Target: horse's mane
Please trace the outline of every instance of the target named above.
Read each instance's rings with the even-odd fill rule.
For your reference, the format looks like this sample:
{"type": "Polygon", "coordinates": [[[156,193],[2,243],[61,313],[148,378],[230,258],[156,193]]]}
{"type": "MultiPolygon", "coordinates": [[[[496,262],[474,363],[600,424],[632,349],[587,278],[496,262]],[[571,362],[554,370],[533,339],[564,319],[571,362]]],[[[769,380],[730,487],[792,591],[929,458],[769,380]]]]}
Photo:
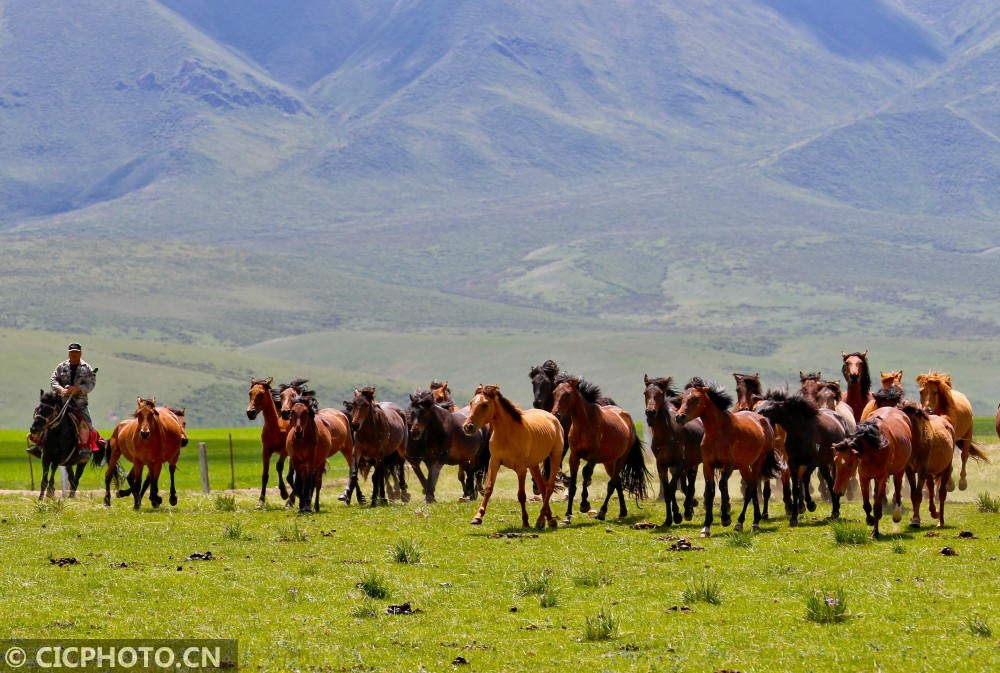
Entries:
{"type": "Polygon", "coordinates": [[[496,399],[501,408],[505,409],[514,419],[518,423],[523,423],[523,412],[517,405],[503,396],[498,385],[487,385],[482,387],[482,393],[488,397],[492,397],[496,399]]]}
{"type": "Polygon", "coordinates": [[[674,398],[678,396],[678,391],[673,387],[672,377],[660,377],[648,379],[647,385],[654,385],[660,388],[663,392],[666,398],[674,398]]]}
{"type": "Polygon", "coordinates": [[[451,392],[447,382],[443,382],[436,380],[432,380],[429,387],[431,392],[432,391],[440,389],[444,389],[447,393],[451,392]]]}
{"type": "Polygon", "coordinates": [[[866,354],[861,352],[848,353],[844,358],[844,364],[842,367],[842,372],[846,379],[847,364],[846,359],[856,356],[860,359],[862,364],[860,380],[860,387],[863,394],[871,390],[871,376],[866,354]]]}
{"type": "Polygon", "coordinates": [[[170,411],[177,416],[181,417],[185,417],[186,408],[170,407],[165,407],[170,411]]]}
{"type": "Polygon", "coordinates": [[[837,403],[841,402],[842,398],[842,390],[839,381],[817,380],[818,386],[817,391],[824,389],[831,391],[834,394],[834,398],[837,403]]]}
{"type": "Polygon", "coordinates": [[[926,383],[931,382],[937,383],[942,387],[950,390],[952,387],[951,377],[949,373],[934,370],[927,373],[918,375],[916,379],[921,389],[925,387],[926,383]]]}
{"type": "Polygon", "coordinates": [[[137,418],[140,410],[144,406],[151,408],[155,410],[155,398],[140,398],[140,403],[135,410],[131,415],[132,418],[137,418]]]}
{"type": "Polygon", "coordinates": [[[417,389],[410,397],[412,406],[428,406],[436,404],[433,391],[428,389],[417,389]]]}
{"type": "Polygon", "coordinates": [[[857,424],[855,431],[843,441],[833,447],[840,452],[852,448],[860,454],[863,447],[857,444],[858,440],[862,439],[866,439],[875,446],[876,449],[881,449],[885,443],[883,436],[876,421],[872,420],[866,420],[857,424]]]}
{"type": "Polygon", "coordinates": [[[805,373],[800,372],[800,382],[813,381],[821,382],[821,372],[817,372],[805,373]]]}
{"type": "Polygon", "coordinates": [[[535,378],[538,374],[543,374],[549,378],[554,380],[560,373],[560,367],[551,359],[546,361],[541,365],[532,367],[529,371],[529,378],[535,378]]]}
{"type": "Polygon", "coordinates": [[[297,378],[287,383],[284,383],[279,386],[279,391],[282,392],[290,388],[294,389],[297,391],[301,391],[304,386],[310,380],[307,378],[297,378]]]}
{"type": "Polygon", "coordinates": [[[929,419],[931,414],[920,404],[917,402],[912,400],[908,400],[901,404],[900,409],[909,416],[914,416],[923,419],[929,419]]]}
{"type": "Polygon", "coordinates": [[[872,395],[878,406],[893,406],[897,405],[901,402],[903,395],[903,390],[898,386],[893,386],[881,388],[872,395]]]}
{"type": "Polygon", "coordinates": [[[716,407],[723,411],[728,410],[733,403],[733,399],[731,395],[726,389],[715,382],[710,380],[706,381],[698,377],[693,377],[685,386],[685,390],[695,387],[704,388],[707,390],[707,395],[716,407]]]}
{"type": "Polygon", "coordinates": [[[814,402],[804,396],[800,393],[791,393],[782,389],[769,390],[763,395],[763,399],[781,403],[787,409],[797,415],[809,418],[816,418],[819,413],[819,408],[814,402]]]}
{"type": "Polygon", "coordinates": [[[372,386],[363,386],[358,393],[369,400],[369,402],[374,403],[375,399],[376,389],[372,386]]]}
{"type": "Polygon", "coordinates": [[[602,400],[606,399],[599,386],[581,377],[563,373],[558,375],[555,380],[556,385],[566,382],[575,381],[579,391],[586,402],[593,404],[602,404],[602,400]]]}
{"type": "MultiPolygon", "coordinates": [[[[301,403],[306,405],[311,415],[315,415],[318,411],[318,402],[313,394],[300,394],[294,399],[293,404],[297,404],[301,403]]],[[[310,390],[305,392],[311,392],[310,390]]]]}

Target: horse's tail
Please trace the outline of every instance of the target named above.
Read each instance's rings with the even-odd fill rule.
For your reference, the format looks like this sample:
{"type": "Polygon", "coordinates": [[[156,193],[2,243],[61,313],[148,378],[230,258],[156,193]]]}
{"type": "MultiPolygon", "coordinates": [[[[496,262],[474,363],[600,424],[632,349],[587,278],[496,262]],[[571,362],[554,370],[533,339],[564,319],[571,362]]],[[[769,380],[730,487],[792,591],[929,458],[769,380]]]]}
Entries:
{"type": "Polygon", "coordinates": [[[981,449],[979,445],[974,442],[970,441],[969,452],[969,456],[978,461],[989,463],[991,462],[987,454],[981,449]]]}
{"type": "Polygon", "coordinates": [[[783,472],[789,468],[784,457],[774,446],[768,448],[759,478],[760,479],[770,479],[780,477],[783,472]]]}
{"type": "Polygon", "coordinates": [[[648,498],[648,492],[651,487],[652,476],[645,463],[645,450],[641,440],[637,436],[628,452],[625,462],[620,471],[618,476],[622,488],[634,496],[637,502],[648,498]]]}
{"type": "Polygon", "coordinates": [[[98,450],[93,453],[90,463],[91,468],[95,469],[106,466],[110,460],[112,448],[110,438],[100,438],[97,442],[98,450]]]}

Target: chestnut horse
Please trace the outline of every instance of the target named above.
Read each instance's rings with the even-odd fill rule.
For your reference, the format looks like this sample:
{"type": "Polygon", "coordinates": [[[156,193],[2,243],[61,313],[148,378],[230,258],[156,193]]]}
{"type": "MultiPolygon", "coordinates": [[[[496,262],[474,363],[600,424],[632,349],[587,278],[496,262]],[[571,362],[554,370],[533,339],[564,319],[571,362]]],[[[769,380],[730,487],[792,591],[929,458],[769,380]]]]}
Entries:
{"type": "Polygon", "coordinates": [[[912,453],[907,475],[910,488],[913,513],[910,527],[920,528],[920,507],[923,488],[926,482],[928,493],[928,505],[931,518],[937,518],[937,528],[944,527],[944,508],[947,492],[947,485],[952,475],[955,446],[955,435],[953,426],[946,417],[930,414],[916,402],[908,401],[901,408],[910,420],[912,441],[912,453]],[[938,487],[939,513],[935,513],[934,492],[935,481],[938,487]]]}
{"type": "Polygon", "coordinates": [[[893,478],[895,490],[893,501],[893,521],[898,523],[901,519],[901,501],[902,479],[909,464],[912,453],[912,435],[909,418],[894,405],[875,409],[868,419],[858,424],[854,432],[833,447],[836,453],[835,493],[842,495],[849,479],[856,469],[860,477],[866,522],[873,527],[872,537],[879,538],[879,527],[888,479],[893,478]],[[873,514],[871,482],[874,482],[874,512],[873,514]]]}
{"type": "Polygon", "coordinates": [[[318,511],[323,476],[328,458],[338,452],[350,455],[353,451],[348,418],[341,412],[333,409],[322,410],[333,413],[322,414],[313,395],[299,395],[291,405],[289,411],[290,428],[286,438],[286,450],[296,475],[293,486],[294,494],[299,500],[299,514],[318,511]],[[314,492],[315,504],[311,504],[314,492]]]}
{"type": "Polygon", "coordinates": [[[871,399],[871,378],[869,366],[867,359],[867,351],[850,353],[842,352],[843,363],[842,370],[847,386],[844,402],[852,408],[855,422],[861,421],[861,415],[866,405],[871,399]]]}
{"type": "Polygon", "coordinates": [[[551,413],[538,409],[522,410],[502,395],[498,386],[480,384],[470,402],[470,414],[462,429],[470,437],[488,424],[492,427],[489,468],[482,503],[476,515],[470,523],[474,525],[481,525],[501,464],[517,473],[519,483],[518,500],[521,506],[522,527],[528,527],[525,486],[526,471],[530,471],[542,491],[542,506],[535,528],[543,528],[547,520],[550,527],[558,525],[552,513],[549,502],[555,487],[556,471],[552,469],[547,480],[543,481],[540,466],[547,457],[556,465],[563,452],[563,432],[558,420],[551,413]]]}
{"type": "Polygon", "coordinates": [[[581,378],[562,374],[556,380],[553,413],[558,419],[569,418],[571,423],[569,431],[570,449],[570,480],[567,511],[563,524],[570,524],[581,458],[585,463],[580,508],[583,513],[589,511],[587,488],[594,468],[601,462],[610,478],[605,499],[596,517],[599,521],[605,519],[610,499],[617,491],[620,509],[619,518],[628,516],[624,492],[627,491],[638,500],[647,498],[647,491],[651,476],[645,465],[643,446],[637,435],[631,416],[618,406],[602,406],[597,400],[603,397],[599,387],[581,378]]]}
{"type": "MultiPolygon", "coordinates": [[[[186,432],[186,418],[185,416],[186,408],[168,407],[159,407],[157,410],[164,414],[173,414],[181,430],[181,439],[180,444],[181,448],[186,447],[189,441],[186,432]]],[[[171,505],[176,505],[175,476],[176,464],[168,464],[171,481],[171,505]]],[[[140,501],[144,496],[150,485],[151,481],[151,476],[147,471],[147,475],[142,485],[139,497],[140,501]]],[[[117,497],[123,497],[132,494],[133,485],[130,483],[129,488],[124,490],[118,490],[117,497]]],[[[125,458],[131,462],[131,458],[126,455],[125,458]]]]}
{"type": "MultiPolygon", "coordinates": [[[[351,426],[354,431],[354,447],[352,465],[356,468],[363,460],[373,462],[375,470],[372,479],[373,487],[371,505],[387,504],[385,485],[387,468],[384,463],[393,453],[402,461],[406,458],[407,426],[404,410],[392,402],[377,402],[375,387],[366,386],[355,392],[352,402],[351,426]]],[[[404,472],[401,472],[400,490],[403,502],[409,501],[404,472]]],[[[352,469],[347,490],[348,494],[357,487],[357,469],[352,469]]]]}
{"type": "Polygon", "coordinates": [[[971,405],[967,397],[962,393],[953,389],[950,375],[939,371],[932,371],[927,374],[917,375],[916,380],[920,389],[921,404],[935,414],[947,417],[954,427],[956,443],[961,452],[961,464],[959,490],[967,489],[966,466],[970,454],[975,459],[989,462],[988,458],[973,442],[973,414],[971,405]]]}
{"type": "MultiPolygon", "coordinates": [[[[286,449],[286,437],[289,426],[287,419],[280,416],[277,404],[278,393],[271,388],[273,378],[257,379],[252,377],[249,392],[249,402],[246,412],[247,418],[254,421],[259,414],[263,414],[263,425],[261,433],[263,470],[261,480],[261,489],[258,502],[258,510],[264,506],[269,478],[271,457],[277,453],[277,472],[280,496],[284,500],[289,499],[289,492],[282,474],[287,456],[286,449]]],[[[291,468],[289,464],[289,481],[291,481],[291,468]]]]}
{"type": "Polygon", "coordinates": [[[708,538],[711,534],[715,488],[715,472],[720,469],[721,505],[721,524],[727,527],[731,521],[728,488],[728,479],[735,468],[748,483],[744,493],[744,502],[736,530],[742,530],[747,508],[752,499],[754,506],[753,529],[758,531],[761,513],[757,492],[758,479],[777,477],[786,467],[774,448],[774,432],[769,420],[752,411],[731,412],[732,398],[720,385],[695,377],[686,385],[677,414],[677,421],[683,425],[700,417],[704,425],[705,434],[701,445],[705,483],[704,501],[705,513],[704,525],[700,535],[708,538]]]}
{"type": "Polygon", "coordinates": [[[174,475],[184,433],[177,416],[168,409],[156,408],[155,398],[144,399],[137,396],[137,408],[130,418],[119,423],[114,430],[110,439],[111,455],[105,476],[105,505],[110,507],[110,482],[118,473],[116,468],[119,459],[123,457],[133,463],[128,479],[130,486],[129,491],[119,491],[119,497],[123,497],[129,493],[133,495],[134,509],[139,510],[145,487],[141,488],[143,468],[149,468],[149,496],[151,505],[156,508],[163,502],[158,492],[158,479],[164,462],[170,465],[171,483],[169,500],[171,507],[177,503],[174,475]]]}
{"type": "Polygon", "coordinates": [[[456,406],[454,401],[451,396],[451,391],[447,380],[444,381],[432,380],[430,384],[429,389],[433,395],[434,403],[452,412],[456,411],[456,406]]]}
{"type": "Polygon", "coordinates": [[[695,496],[695,485],[698,467],[701,463],[701,444],[704,434],[704,427],[699,419],[685,425],[677,423],[675,404],[679,393],[672,387],[672,377],[651,378],[644,374],[646,426],[651,432],[650,448],[655,458],[666,510],[666,516],[663,525],[680,524],[682,520],[676,497],[676,491],[679,484],[684,496],[684,521],[693,519],[693,510],[697,503],[695,496]]]}
{"type": "Polygon", "coordinates": [[[486,470],[489,460],[488,435],[485,428],[471,436],[465,434],[462,427],[468,418],[468,412],[452,412],[437,402],[435,393],[430,390],[418,390],[410,396],[411,404],[407,414],[410,440],[407,449],[407,461],[411,463],[424,489],[425,504],[435,502],[436,485],[442,468],[446,465],[459,465],[462,469],[459,478],[463,491],[462,500],[471,500],[475,497],[477,477],[486,470]],[[426,462],[429,476],[424,477],[420,468],[420,462],[426,462]]]}
{"type": "Polygon", "coordinates": [[[832,495],[832,509],[831,518],[839,518],[840,499],[833,491],[834,482],[832,446],[846,437],[846,427],[839,415],[828,409],[821,409],[811,400],[801,394],[791,395],[784,391],[769,391],[755,407],[755,411],[783,429],[786,435],[785,447],[791,481],[792,503],[789,526],[797,526],[803,503],[807,501],[810,511],[815,511],[816,505],[805,497],[808,493],[805,482],[801,481],[803,474],[807,477],[817,468],[832,495]]]}
{"type": "MultiPolygon", "coordinates": [[[[349,416],[344,411],[334,408],[321,408],[316,412],[318,416],[324,419],[333,434],[334,446],[334,455],[339,452],[343,455],[350,471],[356,472],[358,468],[353,461],[354,445],[349,416]]],[[[299,397],[316,399],[316,392],[305,387],[309,379],[299,378],[282,385],[278,394],[280,401],[280,416],[286,421],[290,420],[292,407],[299,397]]],[[[355,487],[353,493],[348,486],[337,498],[350,504],[351,494],[356,494],[359,504],[364,500],[359,487],[355,487]]],[[[291,490],[286,506],[294,506],[297,490],[289,478],[291,490]]],[[[290,467],[290,474],[295,468],[290,467]]]]}
{"type": "MultiPolygon", "coordinates": [[[[752,410],[763,396],[763,391],[758,373],[752,374],[733,373],[736,386],[736,403],[733,411],[752,410]]],[[[783,498],[786,513],[791,513],[792,501],[790,473],[786,469],[781,475],[783,498]]],[[[769,502],[771,494],[771,479],[765,479],[760,494],[763,500],[762,519],[769,519],[769,502]]],[[[775,448],[787,463],[787,457],[784,444],[785,440],[785,431],[781,428],[772,424],[775,435],[775,448]]],[[[805,480],[807,485],[809,480],[807,476],[805,480]]]]}
{"type": "MultiPolygon", "coordinates": [[[[895,386],[902,388],[903,382],[903,371],[899,370],[892,372],[880,372],[881,384],[882,389],[886,389],[895,386]]],[[[874,398],[868,401],[861,414],[860,420],[865,420],[871,412],[877,407],[874,398]]]]}

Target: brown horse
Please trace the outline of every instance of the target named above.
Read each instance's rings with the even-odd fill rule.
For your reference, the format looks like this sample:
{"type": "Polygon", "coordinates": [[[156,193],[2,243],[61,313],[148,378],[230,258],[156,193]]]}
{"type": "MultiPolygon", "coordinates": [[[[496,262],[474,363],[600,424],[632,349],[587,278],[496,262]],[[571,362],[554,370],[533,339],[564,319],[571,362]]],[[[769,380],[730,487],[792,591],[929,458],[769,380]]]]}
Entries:
{"type": "Polygon", "coordinates": [[[697,503],[695,496],[695,485],[698,467],[701,463],[701,444],[704,434],[704,426],[699,419],[682,426],[677,422],[675,404],[679,393],[672,387],[672,377],[652,378],[644,375],[646,425],[651,433],[650,448],[655,458],[666,510],[666,516],[663,525],[680,524],[682,520],[676,497],[676,491],[679,484],[684,495],[684,521],[693,519],[693,510],[697,503]]]}
{"type": "Polygon", "coordinates": [[[855,422],[861,421],[861,415],[866,405],[871,399],[871,378],[869,366],[867,359],[867,351],[863,352],[842,353],[843,362],[842,373],[847,384],[847,389],[843,401],[852,408],[855,422]]]}
{"type": "Polygon", "coordinates": [[[744,493],[744,502],[736,530],[742,530],[747,508],[752,499],[754,506],[753,529],[758,531],[761,513],[757,492],[758,479],[777,477],[786,467],[775,450],[773,428],[767,419],[752,411],[731,412],[732,398],[721,386],[695,377],[686,385],[677,414],[677,420],[681,425],[700,417],[704,425],[705,434],[701,445],[705,483],[704,503],[705,519],[701,537],[711,536],[715,487],[715,471],[721,470],[721,524],[727,527],[731,521],[728,488],[728,479],[735,468],[748,483],[744,493]]]}
{"type": "Polygon", "coordinates": [[[902,405],[902,410],[910,420],[912,441],[912,453],[907,474],[911,495],[913,514],[910,527],[920,528],[920,508],[923,486],[927,485],[930,517],[938,519],[937,528],[944,527],[944,508],[947,492],[947,485],[951,477],[955,447],[955,435],[953,426],[946,417],[930,414],[916,402],[908,401],[902,405]],[[938,487],[939,513],[935,513],[934,492],[935,481],[938,487]]]}
{"type": "Polygon", "coordinates": [[[523,527],[528,527],[525,485],[526,472],[530,471],[542,491],[542,506],[535,528],[543,528],[547,520],[550,527],[558,525],[552,513],[549,502],[555,487],[556,471],[552,470],[547,480],[543,481],[540,465],[548,457],[555,465],[562,454],[563,434],[559,421],[551,413],[536,409],[524,411],[502,395],[498,386],[480,384],[470,402],[470,415],[462,429],[470,437],[489,423],[492,428],[489,469],[482,504],[470,524],[481,525],[501,464],[517,473],[519,483],[518,498],[521,509],[523,527]]]}
{"type": "Polygon", "coordinates": [[[961,452],[961,464],[959,490],[967,489],[966,465],[970,455],[975,459],[989,462],[988,457],[973,442],[973,414],[970,402],[964,394],[952,388],[952,382],[949,374],[937,371],[932,371],[927,374],[917,375],[916,380],[920,389],[921,404],[935,414],[947,417],[954,427],[956,443],[961,452]]]}
{"type": "MultiPolygon", "coordinates": [[[[883,390],[895,386],[901,389],[903,384],[903,371],[899,370],[892,372],[880,372],[881,386],[883,390]]],[[[865,420],[872,411],[877,407],[874,399],[870,399],[864,408],[861,415],[860,420],[865,420]]]]}
{"type": "MultiPolygon", "coordinates": [[[[264,507],[267,486],[269,479],[271,456],[278,454],[277,471],[280,497],[284,500],[289,499],[289,492],[282,474],[287,456],[286,449],[286,438],[289,426],[288,420],[279,415],[277,404],[277,393],[271,388],[273,377],[265,379],[251,378],[251,385],[249,391],[249,404],[246,411],[247,419],[254,420],[259,414],[263,414],[263,425],[261,434],[263,467],[261,481],[261,488],[257,509],[264,507]]],[[[291,481],[291,471],[289,471],[289,481],[291,481]]]]}
{"type": "Polygon", "coordinates": [[[999,438],[1000,436],[1000,405],[999,403],[996,415],[995,424],[995,429],[999,438]]]}
{"type": "MultiPolygon", "coordinates": [[[[299,514],[319,511],[319,498],[327,459],[342,447],[338,447],[331,426],[326,419],[320,416],[316,399],[312,396],[298,396],[290,408],[290,428],[286,438],[286,450],[296,475],[293,487],[295,494],[299,500],[299,514]],[[315,493],[315,506],[311,505],[315,493]]],[[[346,425],[346,416],[343,425],[337,428],[339,439],[350,438],[350,433],[346,425]]]]}
{"type": "MultiPolygon", "coordinates": [[[[180,427],[181,433],[181,439],[180,444],[181,448],[186,447],[189,441],[186,432],[186,418],[185,416],[186,408],[168,407],[158,407],[158,410],[163,414],[172,414],[180,427]]],[[[176,468],[176,464],[168,463],[171,481],[171,491],[172,495],[170,505],[176,505],[175,476],[176,468]]],[[[147,475],[143,483],[139,497],[140,501],[144,496],[151,483],[151,474],[147,471],[147,475]]],[[[131,494],[133,486],[130,484],[128,489],[122,490],[118,490],[117,497],[124,497],[131,494]]],[[[126,460],[131,460],[127,455],[126,460]]]]}
{"type": "Polygon", "coordinates": [[[456,405],[451,396],[451,392],[448,380],[442,381],[432,380],[430,384],[429,389],[433,395],[434,403],[452,412],[456,411],[456,405]]]}
{"type": "Polygon", "coordinates": [[[908,417],[896,407],[887,406],[875,410],[866,421],[859,423],[853,433],[833,447],[836,453],[836,473],[834,489],[836,494],[842,494],[851,476],[857,470],[861,483],[866,522],[874,527],[872,537],[879,538],[879,527],[888,479],[893,478],[895,490],[893,501],[893,521],[898,523],[901,519],[901,501],[902,479],[910,460],[912,452],[912,433],[908,417]],[[874,481],[874,510],[873,514],[871,485],[874,481]]]}
{"type": "Polygon", "coordinates": [[[135,510],[140,509],[141,497],[146,488],[141,488],[143,468],[148,468],[150,501],[154,509],[163,502],[158,493],[158,479],[164,462],[170,465],[171,482],[169,503],[173,506],[177,503],[174,475],[184,433],[176,415],[168,409],[157,409],[154,398],[144,399],[137,396],[137,407],[131,418],[118,423],[110,438],[111,456],[105,476],[105,505],[110,507],[110,481],[116,476],[118,460],[123,457],[133,463],[128,479],[131,489],[118,492],[120,498],[132,492],[135,510]]]}
{"type": "MultiPolygon", "coordinates": [[[[399,406],[390,402],[377,402],[375,387],[367,386],[355,391],[351,405],[352,409],[351,426],[354,431],[354,447],[352,464],[356,467],[363,461],[370,461],[375,468],[372,480],[373,489],[370,505],[387,504],[385,485],[387,471],[384,462],[394,453],[400,461],[405,460],[408,434],[405,414],[399,406]]],[[[410,501],[403,471],[400,485],[402,502],[410,501]]],[[[357,469],[352,469],[347,491],[351,493],[357,486],[357,469]]]]}
{"type": "MultiPolygon", "coordinates": [[[[733,411],[753,410],[763,396],[763,391],[758,373],[752,374],[733,373],[736,386],[736,403],[733,411]]],[[[782,485],[783,499],[786,512],[790,514],[793,504],[790,473],[786,469],[780,476],[782,485]]],[[[769,519],[769,502],[771,494],[771,479],[764,479],[759,497],[763,498],[762,519],[769,519]]],[[[775,448],[787,464],[787,454],[785,448],[785,442],[786,436],[783,428],[772,424],[775,435],[775,448]]],[[[804,480],[808,484],[808,477],[804,480]]]]}
{"type": "Polygon", "coordinates": [[[607,495],[596,517],[599,521],[605,519],[611,496],[617,491],[620,509],[619,518],[627,516],[624,492],[628,491],[637,500],[646,498],[651,476],[645,465],[643,446],[637,435],[631,416],[624,410],[616,406],[602,406],[597,400],[603,396],[599,387],[579,377],[560,375],[554,393],[555,399],[553,413],[558,419],[569,418],[571,423],[569,431],[570,451],[570,480],[567,511],[563,524],[570,524],[580,462],[585,461],[580,509],[585,512],[590,510],[586,488],[593,470],[598,463],[603,465],[609,477],[607,495]]]}

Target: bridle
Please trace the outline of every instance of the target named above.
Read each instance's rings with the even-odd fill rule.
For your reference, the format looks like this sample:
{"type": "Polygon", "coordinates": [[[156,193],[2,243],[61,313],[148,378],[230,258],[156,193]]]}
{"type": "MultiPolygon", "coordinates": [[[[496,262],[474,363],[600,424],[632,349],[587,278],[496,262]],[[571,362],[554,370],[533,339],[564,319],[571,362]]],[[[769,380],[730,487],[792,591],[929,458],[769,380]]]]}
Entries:
{"type": "Polygon", "coordinates": [[[41,416],[38,412],[43,408],[53,410],[57,409],[56,405],[52,405],[40,402],[34,413],[33,421],[44,419],[45,423],[39,432],[47,430],[58,425],[64,417],[69,406],[72,401],[72,397],[67,397],[66,401],[57,414],[53,417],[47,417],[41,416]]]}

